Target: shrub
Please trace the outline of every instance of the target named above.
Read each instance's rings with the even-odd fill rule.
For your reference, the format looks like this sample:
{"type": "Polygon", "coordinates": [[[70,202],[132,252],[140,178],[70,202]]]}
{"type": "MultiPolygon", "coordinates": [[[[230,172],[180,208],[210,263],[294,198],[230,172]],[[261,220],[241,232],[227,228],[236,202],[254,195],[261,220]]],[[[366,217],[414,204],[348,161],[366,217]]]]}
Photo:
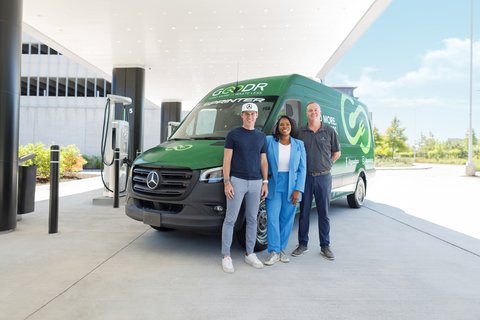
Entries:
{"type": "Polygon", "coordinates": [[[87,162],[88,163],[84,166],[87,168],[95,169],[99,169],[102,167],[101,164],[101,157],[99,156],[89,156],[83,155],[84,158],[87,162]]]}
{"type": "Polygon", "coordinates": [[[37,165],[37,176],[48,177],[50,174],[50,152],[48,148],[45,148],[45,145],[39,142],[34,145],[29,143],[27,146],[19,146],[19,157],[32,153],[38,154],[34,159],[24,162],[24,166],[37,165]]]}
{"type": "Polygon", "coordinates": [[[70,172],[68,173],[78,172],[83,170],[83,165],[87,163],[87,162],[82,156],[79,149],[73,144],[66,147],[61,146],[60,151],[60,172],[70,172]]]}
{"type": "MultiPolygon", "coordinates": [[[[25,162],[22,164],[26,166],[33,165],[37,165],[37,176],[46,177],[50,177],[50,148],[47,148],[42,142],[37,142],[35,145],[31,144],[19,147],[19,157],[32,153],[38,154],[34,159],[25,162]]],[[[87,163],[80,153],[79,149],[74,145],[70,145],[66,147],[60,146],[60,166],[59,168],[60,174],[67,172],[71,173],[83,170],[83,165],[87,163]]]]}

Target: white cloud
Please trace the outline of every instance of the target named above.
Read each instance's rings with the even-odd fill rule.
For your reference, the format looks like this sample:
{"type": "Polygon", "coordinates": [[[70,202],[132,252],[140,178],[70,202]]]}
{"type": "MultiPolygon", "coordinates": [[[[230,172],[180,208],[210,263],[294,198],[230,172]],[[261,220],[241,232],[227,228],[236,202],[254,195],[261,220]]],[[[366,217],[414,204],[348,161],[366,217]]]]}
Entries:
{"type": "MultiPolygon", "coordinates": [[[[359,87],[356,91],[356,95],[361,96],[363,100],[385,97],[402,100],[407,96],[411,96],[411,99],[416,99],[415,96],[421,100],[437,99],[436,95],[440,93],[435,89],[440,89],[447,84],[453,87],[462,81],[468,81],[464,84],[468,85],[470,60],[470,39],[462,40],[455,38],[442,40],[445,48],[438,50],[433,50],[426,53],[422,56],[420,67],[417,70],[408,72],[399,78],[392,81],[383,80],[379,79],[378,70],[373,67],[363,67],[361,75],[359,79],[351,79],[348,75],[338,74],[333,74],[332,76],[347,85],[359,87]]],[[[474,44],[474,68],[478,73],[478,67],[480,67],[480,41],[474,44]]]]}
{"type": "MultiPolygon", "coordinates": [[[[469,39],[462,40],[457,38],[443,39],[441,49],[428,51],[420,56],[420,63],[416,69],[407,70],[396,79],[392,80],[389,70],[378,70],[373,66],[363,66],[361,75],[356,79],[344,74],[332,73],[328,79],[338,85],[345,85],[358,87],[355,91],[355,95],[360,97],[360,100],[366,103],[370,111],[374,113],[375,123],[382,133],[389,126],[393,115],[397,114],[407,129],[406,133],[411,141],[422,132],[427,133],[431,130],[440,141],[452,137],[463,137],[468,124],[469,113],[470,43],[469,39]]],[[[480,126],[480,109],[478,105],[480,100],[480,81],[480,42],[475,42],[473,50],[474,61],[473,66],[473,117],[474,128],[480,126]]]]}

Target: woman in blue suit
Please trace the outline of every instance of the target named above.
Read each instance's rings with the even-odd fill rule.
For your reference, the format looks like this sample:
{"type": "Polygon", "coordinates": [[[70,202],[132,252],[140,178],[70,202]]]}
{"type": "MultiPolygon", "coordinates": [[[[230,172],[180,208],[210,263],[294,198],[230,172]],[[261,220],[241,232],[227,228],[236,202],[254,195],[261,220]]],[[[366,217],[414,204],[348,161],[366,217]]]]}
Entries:
{"type": "Polygon", "coordinates": [[[265,265],[272,265],[277,261],[289,262],[289,259],[284,250],[286,249],[293,225],[297,203],[301,200],[301,194],[304,190],[306,175],[306,154],[303,141],[295,139],[289,135],[294,131],[294,122],[287,116],[283,116],[278,120],[274,135],[267,137],[268,150],[267,154],[269,179],[268,188],[268,195],[266,199],[267,223],[268,234],[267,234],[269,257],[265,261],[265,265]]]}

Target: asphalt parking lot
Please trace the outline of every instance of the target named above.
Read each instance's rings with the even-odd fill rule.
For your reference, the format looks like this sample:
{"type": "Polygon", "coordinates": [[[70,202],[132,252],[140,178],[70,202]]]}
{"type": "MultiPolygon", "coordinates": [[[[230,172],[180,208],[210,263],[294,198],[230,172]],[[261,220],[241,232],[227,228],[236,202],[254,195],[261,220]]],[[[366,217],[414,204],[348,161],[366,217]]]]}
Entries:
{"type": "MultiPolygon", "coordinates": [[[[244,250],[235,242],[231,251],[236,273],[226,274],[221,269],[220,237],[174,231],[160,232],[126,217],[123,208],[115,209],[108,206],[93,206],[92,199],[101,195],[100,189],[60,197],[60,221],[58,234],[48,234],[48,200],[36,201],[36,212],[25,215],[14,232],[0,235],[0,319],[298,319],[480,319],[480,228],[477,200],[480,189],[480,177],[464,177],[462,166],[434,166],[430,169],[378,171],[373,187],[368,188],[366,204],[359,210],[349,209],[345,198],[332,202],[331,219],[331,238],[335,261],[326,261],[319,253],[316,218],[312,213],[309,252],[303,256],[259,270],[255,269],[243,262],[244,250]]],[[[296,245],[296,224],[286,253],[291,253],[296,245]]],[[[269,254],[265,251],[257,254],[262,260],[269,254]]]]}

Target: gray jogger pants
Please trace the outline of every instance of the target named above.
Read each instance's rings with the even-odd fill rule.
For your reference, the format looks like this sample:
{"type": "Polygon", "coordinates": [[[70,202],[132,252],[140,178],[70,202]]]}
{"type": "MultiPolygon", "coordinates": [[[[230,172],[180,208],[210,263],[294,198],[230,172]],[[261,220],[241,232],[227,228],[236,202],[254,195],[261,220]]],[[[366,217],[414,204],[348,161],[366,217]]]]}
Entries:
{"type": "Polygon", "coordinates": [[[257,226],[257,216],[261,194],[262,180],[247,180],[231,177],[230,183],[231,182],[234,192],[234,198],[231,200],[227,198],[227,205],[225,218],[222,229],[222,255],[230,255],[230,249],[232,242],[234,226],[242,203],[243,198],[245,198],[245,215],[247,223],[246,232],[246,253],[253,253],[256,240],[257,226]]]}

